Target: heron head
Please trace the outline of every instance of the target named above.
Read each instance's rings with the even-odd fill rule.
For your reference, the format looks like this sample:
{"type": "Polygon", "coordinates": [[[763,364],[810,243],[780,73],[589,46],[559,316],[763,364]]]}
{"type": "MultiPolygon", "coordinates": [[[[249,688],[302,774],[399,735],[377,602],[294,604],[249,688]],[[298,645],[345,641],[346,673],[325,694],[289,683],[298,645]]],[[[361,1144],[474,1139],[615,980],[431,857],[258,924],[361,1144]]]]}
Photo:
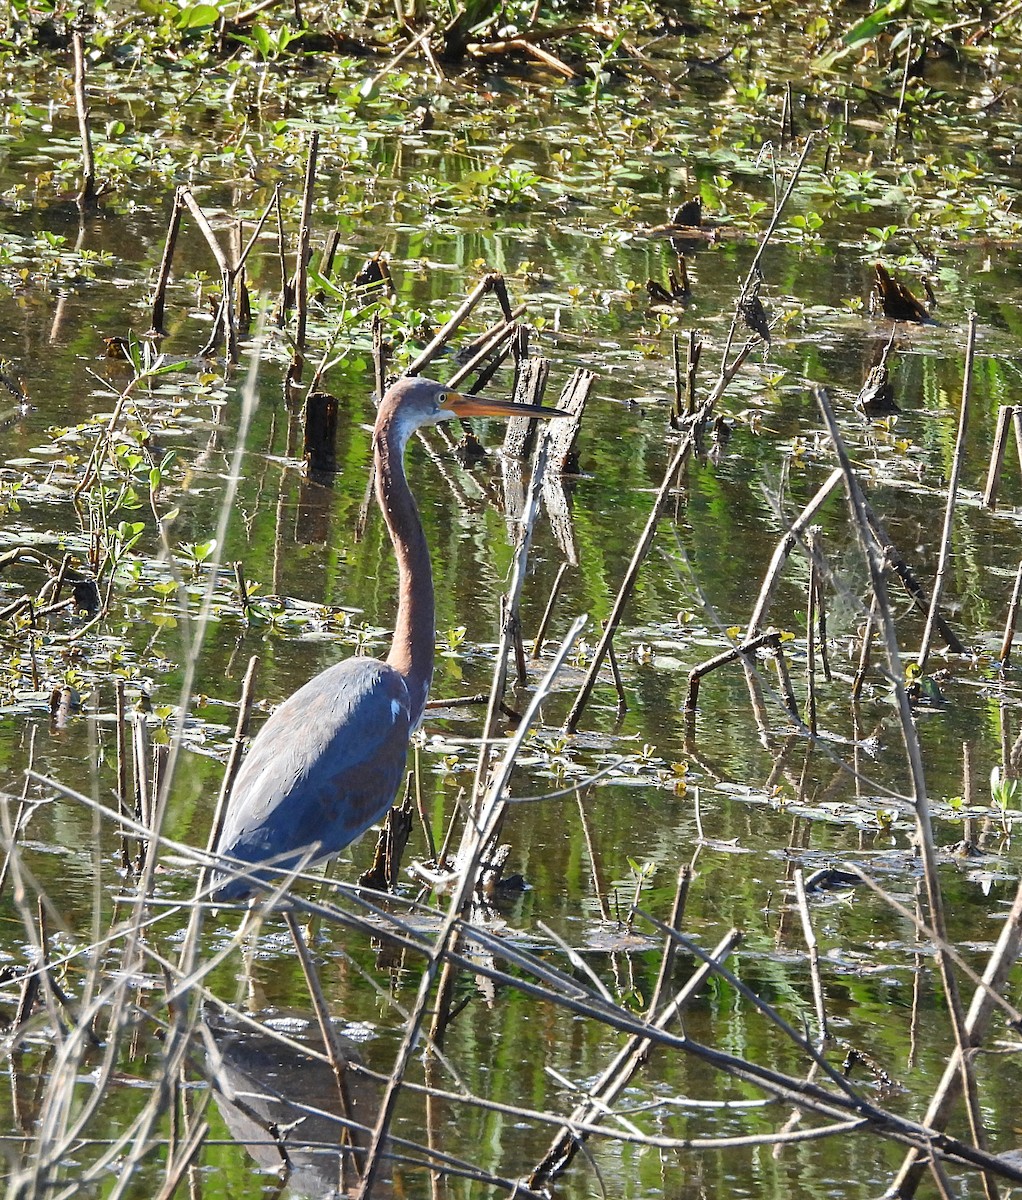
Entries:
{"type": "Polygon", "coordinates": [[[567,415],[560,410],[545,406],[524,404],[463,394],[434,381],[418,377],[404,377],[389,388],[381,405],[381,410],[386,407],[411,428],[437,423],[454,418],[497,416],[502,417],[520,416],[546,418],[567,415]]]}

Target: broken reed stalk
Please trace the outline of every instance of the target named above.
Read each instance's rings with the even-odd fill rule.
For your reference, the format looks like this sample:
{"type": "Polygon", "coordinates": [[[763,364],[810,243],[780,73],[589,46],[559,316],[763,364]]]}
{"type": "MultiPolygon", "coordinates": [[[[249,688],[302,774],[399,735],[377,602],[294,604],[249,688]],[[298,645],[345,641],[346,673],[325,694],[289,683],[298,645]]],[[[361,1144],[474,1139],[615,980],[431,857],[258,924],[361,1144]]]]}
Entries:
{"type": "MultiPolygon", "coordinates": [[[[542,1159],[527,1179],[528,1186],[538,1190],[543,1188],[566,1169],[589,1135],[578,1129],[590,1121],[595,1114],[606,1111],[615,1101],[647,1058],[652,1047],[651,1042],[639,1036],[632,1036],[589,1088],[587,1097],[577,1105],[542,1159]]],[[[741,941],[741,933],[733,928],[708,955],[708,959],[697,967],[686,984],[656,1018],[653,1027],[659,1030],[667,1029],[696,995],[717,966],[725,961],[741,941]]]]}
{"type": "Polygon", "coordinates": [[[470,394],[478,394],[495,371],[510,355],[517,327],[513,324],[502,324],[487,338],[478,347],[468,360],[461,365],[447,381],[447,386],[456,390],[465,379],[485,363],[492,354],[496,357],[481,371],[479,379],[469,390],[470,394]]]}
{"type": "Polygon", "coordinates": [[[1022,598],[1022,561],[1020,560],[1011,597],[999,657],[1000,667],[1003,672],[1009,665],[1012,644],[1014,639],[1020,602],[1022,598]]]}
{"type": "Polygon", "coordinates": [[[273,199],[277,230],[277,252],[281,283],[281,293],[279,301],[276,324],[281,328],[285,325],[287,317],[293,304],[293,288],[287,265],[286,242],[281,197],[281,184],[275,186],[273,199]]]}
{"type": "Polygon", "coordinates": [[[205,214],[189,188],[184,188],[179,191],[182,202],[189,210],[216,261],[221,277],[221,296],[212,331],[206,344],[200,352],[200,356],[208,356],[214,353],[222,335],[228,359],[233,363],[238,361],[236,324],[234,305],[234,269],[226,253],[221,246],[205,214]]]}
{"type": "MultiPolygon", "coordinates": [[[[1004,988],[1022,947],[1022,883],[1017,888],[1014,901],[982,977],[982,985],[975,990],[965,1021],[965,1047],[970,1050],[980,1046],[985,1039],[996,1005],[996,997],[1004,988]]],[[[960,1057],[962,1049],[956,1048],[948,1062],[943,1076],[924,1117],[924,1122],[928,1127],[944,1130],[961,1093],[962,1074],[960,1057]]],[[[907,1155],[888,1193],[902,1200],[909,1200],[919,1183],[923,1167],[923,1157],[916,1149],[907,1155]]]]}
{"type": "Polygon", "coordinates": [[[818,578],[817,561],[814,553],[810,553],[809,562],[809,576],[807,586],[806,674],[806,703],[804,720],[813,738],[817,733],[816,692],[815,688],[818,578]]]}
{"type": "Polygon", "coordinates": [[[180,228],[183,209],[182,190],[179,186],[175,191],[167,234],[153,298],[151,324],[147,336],[154,338],[163,338],[167,333],[165,319],[166,298],[177,240],[180,228]]]}
{"type": "Polygon", "coordinates": [[[895,117],[894,130],[894,142],[898,141],[901,134],[901,125],[904,109],[909,75],[912,63],[913,43],[913,28],[909,26],[899,98],[895,117]]]}
{"type": "Polygon", "coordinates": [[[435,27],[435,23],[431,22],[419,32],[373,76],[362,85],[363,94],[367,95],[376,90],[379,84],[402,60],[416,48],[426,42],[435,27]]]}
{"type": "MultiPolygon", "coordinates": [[[[3,865],[0,869],[0,895],[3,894],[11,864],[11,857],[15,850],[15,846],[20,835],[28,800],[29,778],[27,773],[22,784],[22,788],[14,818],[7,836],[3,865]]],[[[37,727],[34,723],[30,729],[28,753],[28,771],[33,770],[37,727]]],[[[6,815],[5,822],[10,820],[6,802],[3,806],[6,815]]]]}
{"type": "Polygon", "coordinates": [[[94,154],[91,140],[90,115],[86,92],[86,67],[83,34],[76,29],[72,36],[74,67],[74,95],[81,143],[82,165],[82,183],[76,198],[78,209],[82,215],[95,211],[99,194],[96,187],[94,154]]]}
{"type": "Polygon", "coordinates": [[[808,531],[807,542],[812,572],[815,579],[815,602],[817,614],[817,645],[819,652],[820,664],[825,682],[832,683],[832,675],[829,658],[827,627],[827,606],[825,582],[826,561],[820,546],[822,527],[814,525],[808,531]]]}
{"type": "Polygon", "coordinates": [[[1014,406],[1002,405],[999,406],[986,483],[982,502],[984,507],[992,510],[996,509],[997,498],[1006,450],[1009,430],[1016,410],[1014,406]]]}
{"type": "Polygon", "coordinates": [[[589,861],[593,889],[600,911],[601,919],[606,922],[612,921],[611,913],[605,897],[605,890],[601,878],[598,854],[593,840],[589,819],[584,807],[582,792],[576,792],[576,801],[578,809],[581,827],[586,845],[586,851],[589,861]]]}
{"type": "MultiPolygon", "coordinates": [[[[478,284],[419,355],[406,370],[406,375],[418,375],[430,364],[454,333],[467,318],[483,297],[491,291],[500,296],[499,283],[506,301],[506,289],[503,284],[503,278],[497,273],[488,273],[478,284]]],[[[510,320],[510,305],[504,315],[510,320]]]]}
{"type": "Polygon", "coordinates": [[[419,1034],[431,991],[445,956],[449,954],[464,911],[475,889],[482,856],[506,804],[506,788],[517,756],[526,737],[585,623],[586,617],[579,617],[569,631],[544,679],[537,688],[515,734],[510,740],[500,764],[495,768],[477,813],[471,815],[469,827],[474,834],[461,865],[462,874],[449,906],[448,911],[430,951],[414,1005],[407,1019],[404,1039],[398,1052],[379,1111],[357,1196],[359,1200],[370,1200],[378,1171],[384,1141],[388,1133],[398,1095],[419,1034]]]}
{"type": "MultiPolygon", "coordinates": [[[[782,701],[786,710],[796,724],[802,725],[802,721],[783,650],[783,642],[779,642],[773,657],[782,701]]],[[[743,661],[748,661],[743,655],[743,661]]]]}
{"type": "Polygon", "coordinates": [[[684,415],[689,418],[696,412],[696,384],[697,372],[702,350],[703,343],[697,340],[694,330],[689,330],[687,341],[687,353],[685,375],[684,400],[684,415]]]}
{"type": "Polygon", "coordinates": [[[520,319],[528,310],[528,304],[520,303],[511,310],[510,317],[503,316],[466,343],[464,348],[465,352],[474,352],[484,344],[489,342],[502,331],[513,331],[515,342],[513,352],[516,363],[527,354],[528,340],[528,327],[520,324],[520,319]]]}
{"type": "Polygon", "coordinates": [[[540,658],[543,645],[565,574],[569,565],[567,561],[562,561],[556,575],[532,645],[530,656],[534,661],[540,658]]]}
{"type": "MultiPolygon", "coordinates": [[[[243,682],[235,731],[214,811],[206,846],[207,853],[212,853],[219,842],[234,781],[240,768],[247,739],[255,697],[255,689],[259,660],[259,656],[253,655],[249,660],[243,682]]],[[[210,871],[207,866],[200,873],[195,895],[196,901],[208,890],[210,871]]],[[[181,969],[187,974],[186,965],[182,963],[181,969]]]]}
{"type": "Polygon", "coordinates": [[[805,889],[804,875],[801,867],[795,867],[793,878],[797,905],[802,925],[804,938],[808,952],[810,973],[819,1032],[817,1047],[821,1052],[829,1037],[822,980],[820,972],[818,943],[816,937],[805,889]]]}
{"type": "Polygon", "coordinates": [[[607,646],[607,660],[611,671],[612,679],[618,699],[617,710],[617,715],[620,719],[628,710],[627,700],[620,671],[617,662],[612,640],[607,646]]]}
{"type": "Polygon", "coordinates": [[[243,248],[244,222],[239,218],[234,224],[234,241],[232,249],[236,266],[234,273],[234,302],[239,334],[246,337],[250,329],[252,316],[250,292],[248,288],[245,267],[241,259],[243,248]]]}
{"type": "MultiPolygon", "coordinates": [[[[165,784],[154,799],[152,819],[147,830],[148,848],[138,889],[134,918],[137,924],[142,922],[156,869],[157,857],[170,784],[182,745],[185,720],[190,707],[198,663],[213,606],[213,597],[219,582],[223,546],[227,544],[227,531],[234,507],[234,500],[243,472],[242,464],[247,447],[248,435],[256,405],[259,356],[254,355],[240,394],[241,403],[235,444],[230,456],[223,497],[214,532],[215,550],[207,561],[208,569],[198,616],[188,627],[187,636],[183,638],[183,664],[176,718],[173,723],[164,774],[165,784]]],[[[130,936],[125,952],[134,954],[130,936]]]]}
{"type": "Polygon", "coordinates": [[[971,1135],[976,1148],[984,1150],[985,1138],[971,1059],[965,1054],[964,1015],[956,979],[947,955],[942,948],[947,942],[945,918],[920,743],[905,685],[905,677],[892,613],[887,599],[883,562],[870,532],[863,496],[827,395],[822,388],[815,388],[815,395],[845,479],[846,494],[851,518],[867,562],[878,611],[878,624],[883,638],[911,779],[911,796],[914,808],[931,924],[939,939],[935,954],[943,985],[956,1046],[962,1052],[960,1062],[971,1135]]]}
{"type": "MultiPolygon", "coordinates": [[[[81,478],[72,494],[72,501],[77,509],[79,498],[92,484],[98,476],[100,460],[110,443],[111,436],[120,420],[123,409],[137,384],[137,380],[131,380],[118,397],[107,424],[97,437],[92,447],[81,478]]],[[[95,573],[98,581],[103,565],[97,562],[95,566],[95,573]]]]}
{"type": "Polygon", "coordinates": [[[378,403],[383,396],[386,389],[387,350],[383,332],[383,322],[378,308],[373,311],[371,327],[373,350],[374,376],[376,398],[378,403]]]}
{"type": "Polygon", "coordinates": [[[515,343],[513,339],[508,339],[498,346],[485,362],[479,362],[478,358],[473,360],[473,370],[478,363],[478,374],[470,389],[471,394],[477,394],[482,392],[509,358],[513,356],[515,343]]]}
{"type": "MultiPolygon", "coordinates": [[[[128,799],[128,774],[126,736],[126,725],[127,719],[125,685],[123,677],[118,677],[115,686],[115,729],[116,751],[117,789],[118,810],[123,814],[129,812],[128,799]]],[[[127,873],[130,869],[131,855],[129,837],[122,828],[120,836],[122,869],[127,873]]]]}
{"type": "Polygon", "coordinates": [[[925,670],[933,634],[936,615],[942,596],[950,554],[953,523],[958,486],[964,458],[975,350],[977,317],[974,311],[969,314],[969,321],[959,421],[950,477],[948,482],[944,524],[941,539],[937,570],[935,575],[929,610],[917,661],[920,671],[925,670]]]}
{"type": "Polygon", "coordinates": [[[143,713],[138,713],[132,724],[132,744],[135,810],[136,818],[143,827],[150,829],[152,825],[152,809],[149,782],[149,740],[147,724],[143,713]]]}
{"type": "Polygon", "coordinates": [[[757,650],[768,649],[778,656],[782,654],[780,631],[773,630],[747,639],[698,665],[690,671],[684,708],[686,712],[694,712],[698,705],[698,697],[701,680],[706,675],[717,669],[738,659],[752,656],[757,650]]]}
{"type": "Polygon", "coordinates": [[[600,640],[595,650],[583,684],[564,723],[564,730],[569,733],[575,732],[595,686],[598,674],[633,590],[640,570],[653,539],[660,518],[670,496],[676,477],[692,452],[693,438],[687,433],[678,446],[667,469],[651,510],[646,526],[636,546],[600,640]]]}
{"type": "Polygon", "coordinates": [[[778,542],[759,593],[754,610],[748,625],[747,636],[751,638],[757,634],[768,610],[782,568],[794,547],[842,479],[841,470],[834,470],[792,524],[783,538],[778,542]]]}
{"type": "Polygon", "coordinates": [[[866,675],[870,665],[872,645],[877,615],[877,599],[874,592],[871,596],[870,608],[865,622],[857,667],[851,690],[851,697],[853,704],[857,704],[860,698],[866,675]]]}
{"type": "MultiPolygon", "coordinates": [[[[655,1017],[659,1011],[663,996],[673,972],[676,956],[676,939],[668,936],[664,942],[658,974],[647,1011],[647,1019],[655,1017]]],[[[673,931],[680,931],[683,922],[685,909],[692,878],[692,867],[684,863],[678,870],[676,881],[676,888],[668,925],[673,931]]]]}
{"type": "Polygon", "coordinates": [[[303,192],[294,281],[294,296],[297,309],[293,358],[287,376],[287,386],[292,387],[301,383],[304,368],[308,313],[308,269],[311,252],[311,228],[313,196],[317,170],[319,135],[318,130],[313,130],[310,136],[303,192]]]}

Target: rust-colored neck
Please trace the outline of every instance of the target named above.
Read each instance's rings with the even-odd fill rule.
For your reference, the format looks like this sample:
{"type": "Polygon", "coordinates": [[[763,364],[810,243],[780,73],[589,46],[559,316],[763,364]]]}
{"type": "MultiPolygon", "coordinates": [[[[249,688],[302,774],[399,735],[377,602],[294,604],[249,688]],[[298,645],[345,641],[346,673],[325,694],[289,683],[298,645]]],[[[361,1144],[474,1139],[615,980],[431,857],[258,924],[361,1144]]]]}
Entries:
{"type": "Polygon", "coordinates": [[[411,429],[405,428],[395,412],[380,411],[374,432],[374,442],[377,497],[387,525],[397,561],[399,580],[398,608],[392,646],[387,662],[404,676],[410,696],[412,725],[417,725],[424,709],[433,670],[435,634],[434,596],[429,551],[416,504],[406,479],[403,463],[404,448],[411,429]]]}

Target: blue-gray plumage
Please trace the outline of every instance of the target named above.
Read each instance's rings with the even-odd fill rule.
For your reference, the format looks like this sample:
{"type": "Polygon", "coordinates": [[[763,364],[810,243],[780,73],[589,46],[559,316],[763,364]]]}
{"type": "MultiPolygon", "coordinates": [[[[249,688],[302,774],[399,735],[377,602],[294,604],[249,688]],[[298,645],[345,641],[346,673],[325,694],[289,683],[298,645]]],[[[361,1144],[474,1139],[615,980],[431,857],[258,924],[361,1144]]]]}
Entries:
{"type": "MultiPolygon", "coordinates": [[[[287,699],[260,729],[237,775],[217,845],[218,853],[264,869],[253,873],[257,881],[271,882],[275,873],[293,868],[304,859],[313,862],[329,859],[384,816],[392,804],[404,774],[409,736],[422,719],[432,674],[435,634],[433,589],[428,547],[403,468],[404,447],[414,429],[458,416],[560,416],[559,410],[463,396],[426,379],[404,377],[386,392],[378,412],[373,439],[377,493],[398,562],[399,598],[392,649],[385,662],[356,656],[324,670],[287,699]]],[[[246,898],[259,884],[224,868],[214,878],[215,897],[220,900],[246,898]]]]}

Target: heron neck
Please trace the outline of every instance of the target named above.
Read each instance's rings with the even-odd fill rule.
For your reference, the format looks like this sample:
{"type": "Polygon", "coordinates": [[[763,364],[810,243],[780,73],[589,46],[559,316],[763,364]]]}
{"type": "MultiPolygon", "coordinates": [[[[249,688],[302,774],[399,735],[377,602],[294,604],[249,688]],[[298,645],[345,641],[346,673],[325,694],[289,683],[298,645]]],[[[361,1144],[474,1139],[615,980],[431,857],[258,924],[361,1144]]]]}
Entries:
{"type": "Polygon", "coordinates": [[[396,422],[386,420],[377,428],[375,439],[376,492],[396,555],[399,582],[398,607],[392,646],[386,661],[405,677],[411,703],[411,722],[417,726],[424,709],[433,670],[435,634],[434,596],[429,551],[418,510],[405,475],[403,459],[408,433],[398,427],[396,422]]]}

